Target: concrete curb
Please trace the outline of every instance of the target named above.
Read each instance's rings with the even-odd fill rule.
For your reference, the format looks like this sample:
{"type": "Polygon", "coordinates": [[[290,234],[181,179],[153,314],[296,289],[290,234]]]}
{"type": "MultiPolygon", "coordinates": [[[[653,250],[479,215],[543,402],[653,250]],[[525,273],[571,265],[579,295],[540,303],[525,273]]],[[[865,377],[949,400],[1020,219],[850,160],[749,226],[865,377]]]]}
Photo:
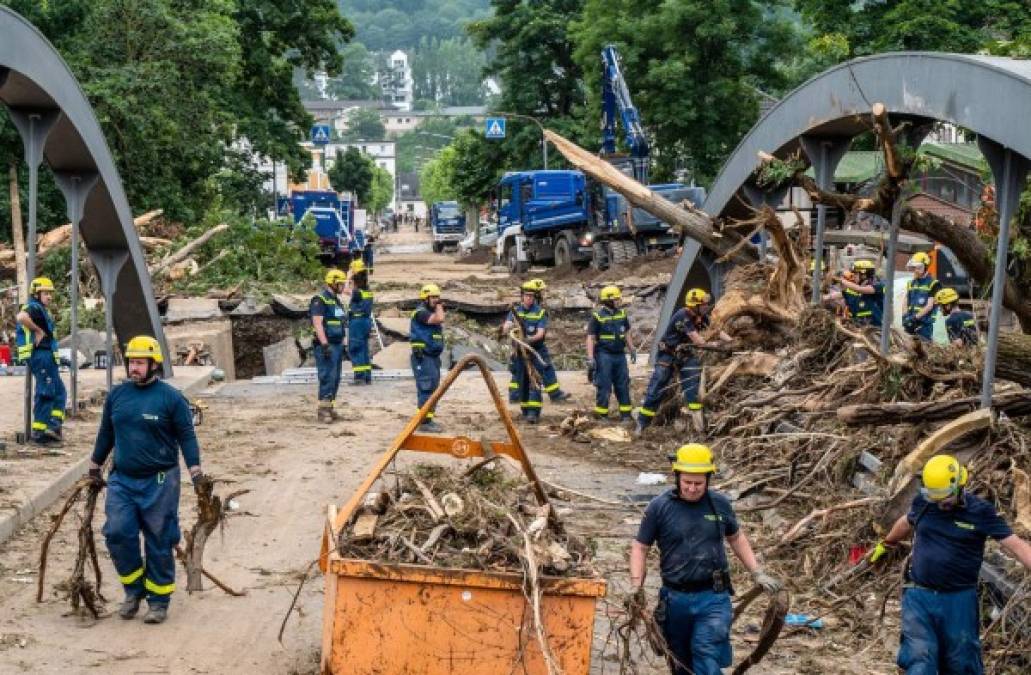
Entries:
{"type": "MultiPolygon", "coordinates": [[[[36,494],[10,512],[0,516],[0,546],[13,536],[17,530],[47,509],[88,470],[89,457],[88,453],[64,471],[55,481],[44,487],[36,494]]],[[[186,382],[180,389],[188,398],[196,395],[208,386],[210,379],[210,371],[186,382]]]]}

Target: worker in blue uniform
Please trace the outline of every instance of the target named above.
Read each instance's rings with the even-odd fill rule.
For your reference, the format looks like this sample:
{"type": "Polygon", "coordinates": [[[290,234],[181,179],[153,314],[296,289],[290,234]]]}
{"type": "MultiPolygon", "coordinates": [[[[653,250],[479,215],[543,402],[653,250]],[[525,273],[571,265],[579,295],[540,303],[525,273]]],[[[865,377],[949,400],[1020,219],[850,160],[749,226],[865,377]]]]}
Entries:
{"type": "Polygon", "coordinates": [[[876,265],[870,260],[861,259],[855,261],[851,267],[852,279],[845,276],[836,277],[842,289],[842,295],[847,306],[852,323],[858,326],[867,326],[880,327],[882,323],[884,299],[884,284],[876,277],[876,265]]]}
{"type": "Polygon", "coordinates": [[[727,497],[710,488],[710,479],[716,470],[711,449],[703,444],[686,444],[670,457],[675,486],[653,499],[648,505],[631,548],[629,564],[632,594],[629,600],[636,614],[645,606],[644,584],[650,547],[658,543],[662,586],[653,616],[663,633],[672,657],[669,661],[672,675],[720,675],[721,669],[731,665],[732,653],[729,634],[732,618],[731,596],[733,592],[725,543],[729,546],[759,587],[771,595],[781,590],[781,583],[762,569],[727,497]]]}
{"type": "Polygon", "coordinates": [[[363,260],[354,260],[349,265],[351,293],[348,309],[347,340],[348,352],[352,366],[354,384],[372,384],[372,369],[369,346],[369,338],[372,327],[373,315],[373,294],[369,289],[368,271],[363,260]]]}
{"type": "Polygon", "coordinates": [[[913,536],[912,551],[903,586],[901,608],[901,638],[896,664],[910,675],[935,675],[942,673],[978,675],[983,672],[981,652],[977,586],[987,538],[996,540],[1003,551],[1031,570],[1031,545],[1015,534],[991,503],[965,491],[970,475],[955,457],[942,454],[930,458],[922,469],[922,488],[912,502],[909,512],[898,519],[883,540],[875,545],[868,556],[870,562],[877,563],[904,539],[913,536]]]}
{"type": "Polygon", "coordinates": [[[137,336],[128,342],[125,352],[129,381],[114,387],[106,400],[88,471],[94,490],[103,486],[102,469],[113,449],[114,459],[107,481],[106,518],[103,530],[109,552],[125,592],[125,599],[117,612],[122,619],[131,619],[136,616],[143,598],[147,598],[148,610],[143,621],[152,624],[164,622],[175,585],[175,564],[174,549],[180,539],[178,512],[180,493],[179,454],[183,457],[197,493],[211,492],[211,483],[201,471],[199,447],[188,402],[178,390],[159,379],[163,357],[158,341],[151,336],[137,336]],[[141,556],[139,539],[142,532],[145,556],[141,556]]]}
{"type": "MultiPolygon", "coordinates": [[[[543,279],[535,278],[523,283],[520,288],[521,303],[516,310],[528,325],[532,324],[536,330],[533,344],[538,358],[533,359],[540,377],[543,391],[547,394],[552,402],[561,402],[569,399],[570,395],[561,389],[551,355],[546,343],[547,323],[547,310],[544,306],[544,293],[547,287],[543,279]],[[527,322],[526,315],[536,316],[527,322]],[[534,296],[528,299],[527,294],[534,296]],[[535,307],[531,312],[530,307],[535,307]]],[[[512,376],[509,385],[509,401],[514,404],[521,400],[518,381],[520,377],[521,359],[513,352],[509,369],[512,376]]],[[[511,311],[502,330],[506,334],[510,330],[512,314],[511,311]]]]}
{"type": "MultiPolygon", "coordinates": [[[[704,430],[703,406],[699,398],[699,391],[702,366],[698,355],[691,345],[703,345],[708,342],[701,333],[709,327],[710,295],[702,289],[693,287],[685,295],[685,306],[674,313],[658,345],[656,361],[637,419],[637,433],[641,432],[650,425],[666,392],[675,371],[678,373],[684,403],[690,412],[695,429],[700,432],[704,430]]],[[[720,341],[731,341],[730,336],[721,331],[719,337],[720,341]]]]}
{"type": "Polygon", "coordinates": [[[316,340],[314,347],[316,367],[318,378],[318,401],[317,418],[319,422],[331,423],[338,418],[335,405],[340,383],[343,356],[346,345],[345,309],[339,297],[344,290],[347,277],[343,271],[336,269],[329,269],[325,276],[325,286],[319,293],[312,297],[309,306],[309,314],[316,340]]]}
{"type": "Polygon", "coordinates": [[[592,313],[587,329],[586,346],[589,372],[593,372],[593,382],[596,388],[596,403],[593,414],[600,419],[608,418],[610,394],[614,388],[622,421],[632,421],[632,405],[630,391],[630,379],[626,353],[629,348],[631,362],[636,363],[636,353],[631,336],[630,322],[624,309],[617,306],[622,298],[620,288],[611,284],[602,288],[599,295],[600,307],[592,313]]]}
{"type": "Polygon", "coordinates": [[[974,346],[978,344],[978,331],[975,317],[971,312],[957,309],[959,296],[954,288],[944,288],[935,294],[935,302],[945,318],[945,322],[948,339],[951,344],[958,347],[967,346],[974,346]]]}
{"type": "MultiPolygon", "coordinates": [[[[427,283],[420,290],[420,303],[411,314],[410,327],[411,363],[417,391],[417,403],[419,410],[427,402],[439,385],[441,370],[441,356],[445,345],[443,335],[444,331],[445,311],[440,288],[435,284],[427,283]]],[[[443,428],[434,420],[435,410],[430,409],[425,415],[420,425],[421,431],[438,432],[443,428]]]]}
{"type": "Polygon", "coordinates": [[[16,317],[18,328],[16,338],[17,362],[27,363],[35,382],[31,441],[40,444],[61,442],[67,394],[59,372],[58,344],[54,332],[54,323],[49,307],[54,297],[55,289],[52,280],[46,277],[37,277],[31,281],[29,301],[21,307],[16,317]]]}
{"type": "Polygon", "coordinates": [[[941,284],[930,274],[929,269],[931,261],[929,255],[924,252],[918,252],[911,257],[906,268],[913,269],[914,278],[907,282],[906,291],[906,308],[902,321],[903,328],[909,334],[921,340],[930,342],[932,338],[935,313],[934,295],[941,289],[941,284]]]}

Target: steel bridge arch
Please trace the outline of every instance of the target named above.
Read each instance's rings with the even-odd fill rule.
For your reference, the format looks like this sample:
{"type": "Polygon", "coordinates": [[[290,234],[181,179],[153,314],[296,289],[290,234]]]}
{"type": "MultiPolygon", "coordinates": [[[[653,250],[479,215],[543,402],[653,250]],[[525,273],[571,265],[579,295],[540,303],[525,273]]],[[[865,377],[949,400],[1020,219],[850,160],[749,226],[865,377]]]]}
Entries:
{"type": "Polygon", "coordinates": [[[132,336],[143,334],[154,336],[160,341],[165,358],[165,375],[171,376],[170,359],[150,278],[131,212],[114,160],[92,108],[73,74],[55,48],[33,25],[8,8],[0,7],[0,101],[7,109],[26,142],[27,153],[33,140],[26,131],[29,117],[37,121],[34,134],[42,160],[48,165],[69,202],[78,197],[81,236],[92,258],[97,262],[106,257],[113,260],[125,260],[113,280],[112,318],[115,332],[122,345],[132,336]]]}
{"type": "MultiPolygon", "coordinates": [[[[1002,154],[1009,149],[1016,165],[1009,175],[1024,175],[1031,163],[1031,61],[986,56],[925,52],[886,53],[853,60],[832,68],[802,84],[769,110],[743,138],[720,172],[701,209],[713,217],[746,217],[748,206],[762,201],[765,195],[754,185],[753,176],[760,150],[784,158],[800,149],[818,174],[831,175],[852,138],[871,128],[870,114],[873,103],[882,102],[895,121],[908,118],[917,127],[937,121],[952,123],[974,132],[998,182],[1003,181],[1002,154]]],[[[705,254],[698,245],[688,246],[678,261],[660,314],[656,334],[661,336],[691,277],[696,279],[705,254]]],[[[710,261],[704,262],[713,292],[720,293],[721,274],[710,261]]],[[[913,140],[919,143],[924,136],[917,134],[913,140]]]]}

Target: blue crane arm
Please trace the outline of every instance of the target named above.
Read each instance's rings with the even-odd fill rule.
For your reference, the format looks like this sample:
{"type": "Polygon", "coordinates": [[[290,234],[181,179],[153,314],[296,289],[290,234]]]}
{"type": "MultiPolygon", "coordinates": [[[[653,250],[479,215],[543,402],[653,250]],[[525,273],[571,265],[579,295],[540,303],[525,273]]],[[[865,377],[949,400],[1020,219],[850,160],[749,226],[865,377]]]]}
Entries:
{"type": "Polygon", "coordinates": [[[632,157],[639,159],[647,159],[650,151],[648,141],[642,125],[640,115],[633,102],[622,72],[619,55],[613,45],[606,45],[602,51],[603,72],[602,109],[603,142],[602,151],[605,155],[615,153],[616,131],[616,116],[618,112],[624,131],[626,142],[632,157]]]}

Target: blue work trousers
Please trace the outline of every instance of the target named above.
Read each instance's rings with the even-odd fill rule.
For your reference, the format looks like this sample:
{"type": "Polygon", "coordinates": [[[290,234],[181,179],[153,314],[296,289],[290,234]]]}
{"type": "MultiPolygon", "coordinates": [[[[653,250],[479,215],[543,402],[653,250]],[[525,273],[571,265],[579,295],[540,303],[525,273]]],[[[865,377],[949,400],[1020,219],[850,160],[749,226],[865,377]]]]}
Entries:
{"type": "Polygon", "coordinates": [[[660,353],[656,360],[656,364],[646,390],[645,397],[640,410],[642,421],[646,424],[650,423],[663,399],[674,373],[675,368],[678,371],[683,398],[683,402],[693,409],[701,409],[701,405],[698,401],[702,366],[699,360],[694,355],[676,363],[671,355],[660,353]]]}
{"type": "Polygon", "coordinates": [[[896,662],[909,675],[979,675],[983,672],[979,626],[979,613],[976,589],[948,592],[941,592],[923,588],[906,588],[903,592],[901,606],[901,640],[896,662]]]}
{"type": "Polygon", "coordinates": [[[115,470],[109,476],[105,508],[106,518],[103,530],[109,552],[127,596],[140,597],[146,595],[149,604],[167,605],[174,590],[175,570],[174,548],[180,540],[178,513],[180,490],[180,469],[176,467],[163,472],[141,478],[126,476],[115,470]],[[145,559],[141,554],[139,539],[142,531],[144,541],[145,559]]]}
{"type": "Polygon", "coordinates": [[[54,352],[48,349],[34,349],[29,359],[29,364],[35,383],[32,430],[37,434],[49,428],[59,430],[63,424],[67,399],[66,388],[61,379],[54,352]]]}
{"type": "Polygon", "coordinates": [[[906,328],[906,332],[919,338],[924,341],[929,342],[933,341],[933,332],[934,322],[933,313],[923,320],[914,320],[914,324],[910,328],[906,328]]]}
{"type": "Polygon", "coordinates": [[[535,363],[540,374],[543,390],[553,400],[562,393],[553,362],[546,344],[542,342],[533,345],[543,363],[535,359],[535,363]]]}
{"type": "Polygon", "coordinates": [[[371,319],[367,317],[349,319],[348,327],[348,350],[355,382],[372,382],[372,368],[369,350],[369,339],[371,328],[371,319]]]}
{"type": "MultiPolygon", "coordinates": [[[[517,352],[513,364],[513,376],[517,386],[515,392],[523,417],[538,419],[542,408],[542,393],[540,388],[534,385],[533,381],[522,357],[517,352]]],[[[542,366],[535,361],[538,373],[541,374],[542,366]]],[[[532,354],[527,358],[534,359],[532,354]]]]}
{"type": "Polygon", "coordinates": [[[625,353],[613,353],[600,350],[596,350],[595,355],[596,368],[594,383],[596,387],[596,404],[594,412],[602,416],[607,416],[609,411],[609,401],[611,392],[614,387],[621,417],[626,418],[630,416],[632,409],[630,390],[630,376],[625,353]]]}
{"type": "Polygon", "coordinates": [[[518,377],[517,363],[520,359],[517,351],[513,349],[513,353],[509,361],[510,382],[509,383],[509,403],[518,403],[520,399],[519,391],[520,387],[518,377]]]}
{"type": "Polygon", "coordinates": [[[660,600],[656,615],[670,650],[677,661],[669,664],[673,675],[721,675],[721,669],[732,665],[732,649],[729,636],[732,617],[732,606],[729,593],[709,591],[686,593],[663,587],[660,591],[660,600]]]}
{"type": "MultiPolygon", "coordinates": [[[[431,356],[420,350],[413,352],[410,359],[416,385],[417,395],[417,405],[419,410],[432,395],[438,386],[440,381],[441,360],[439,355],[431,356]]],[[[425,420],[430,420],[434,418],[435,409],[431,409],[425,416],[425,420]]]]}
{"type": "Polygon", "coordinates": [[[316,366],[318,378],[318,397],[320,401],[335,401],[340,383],[343,352],[344,347],[342,343],[329,343],[329,356],[324,355],[322,346],[316,345],[314,349],[316,366]]]}

